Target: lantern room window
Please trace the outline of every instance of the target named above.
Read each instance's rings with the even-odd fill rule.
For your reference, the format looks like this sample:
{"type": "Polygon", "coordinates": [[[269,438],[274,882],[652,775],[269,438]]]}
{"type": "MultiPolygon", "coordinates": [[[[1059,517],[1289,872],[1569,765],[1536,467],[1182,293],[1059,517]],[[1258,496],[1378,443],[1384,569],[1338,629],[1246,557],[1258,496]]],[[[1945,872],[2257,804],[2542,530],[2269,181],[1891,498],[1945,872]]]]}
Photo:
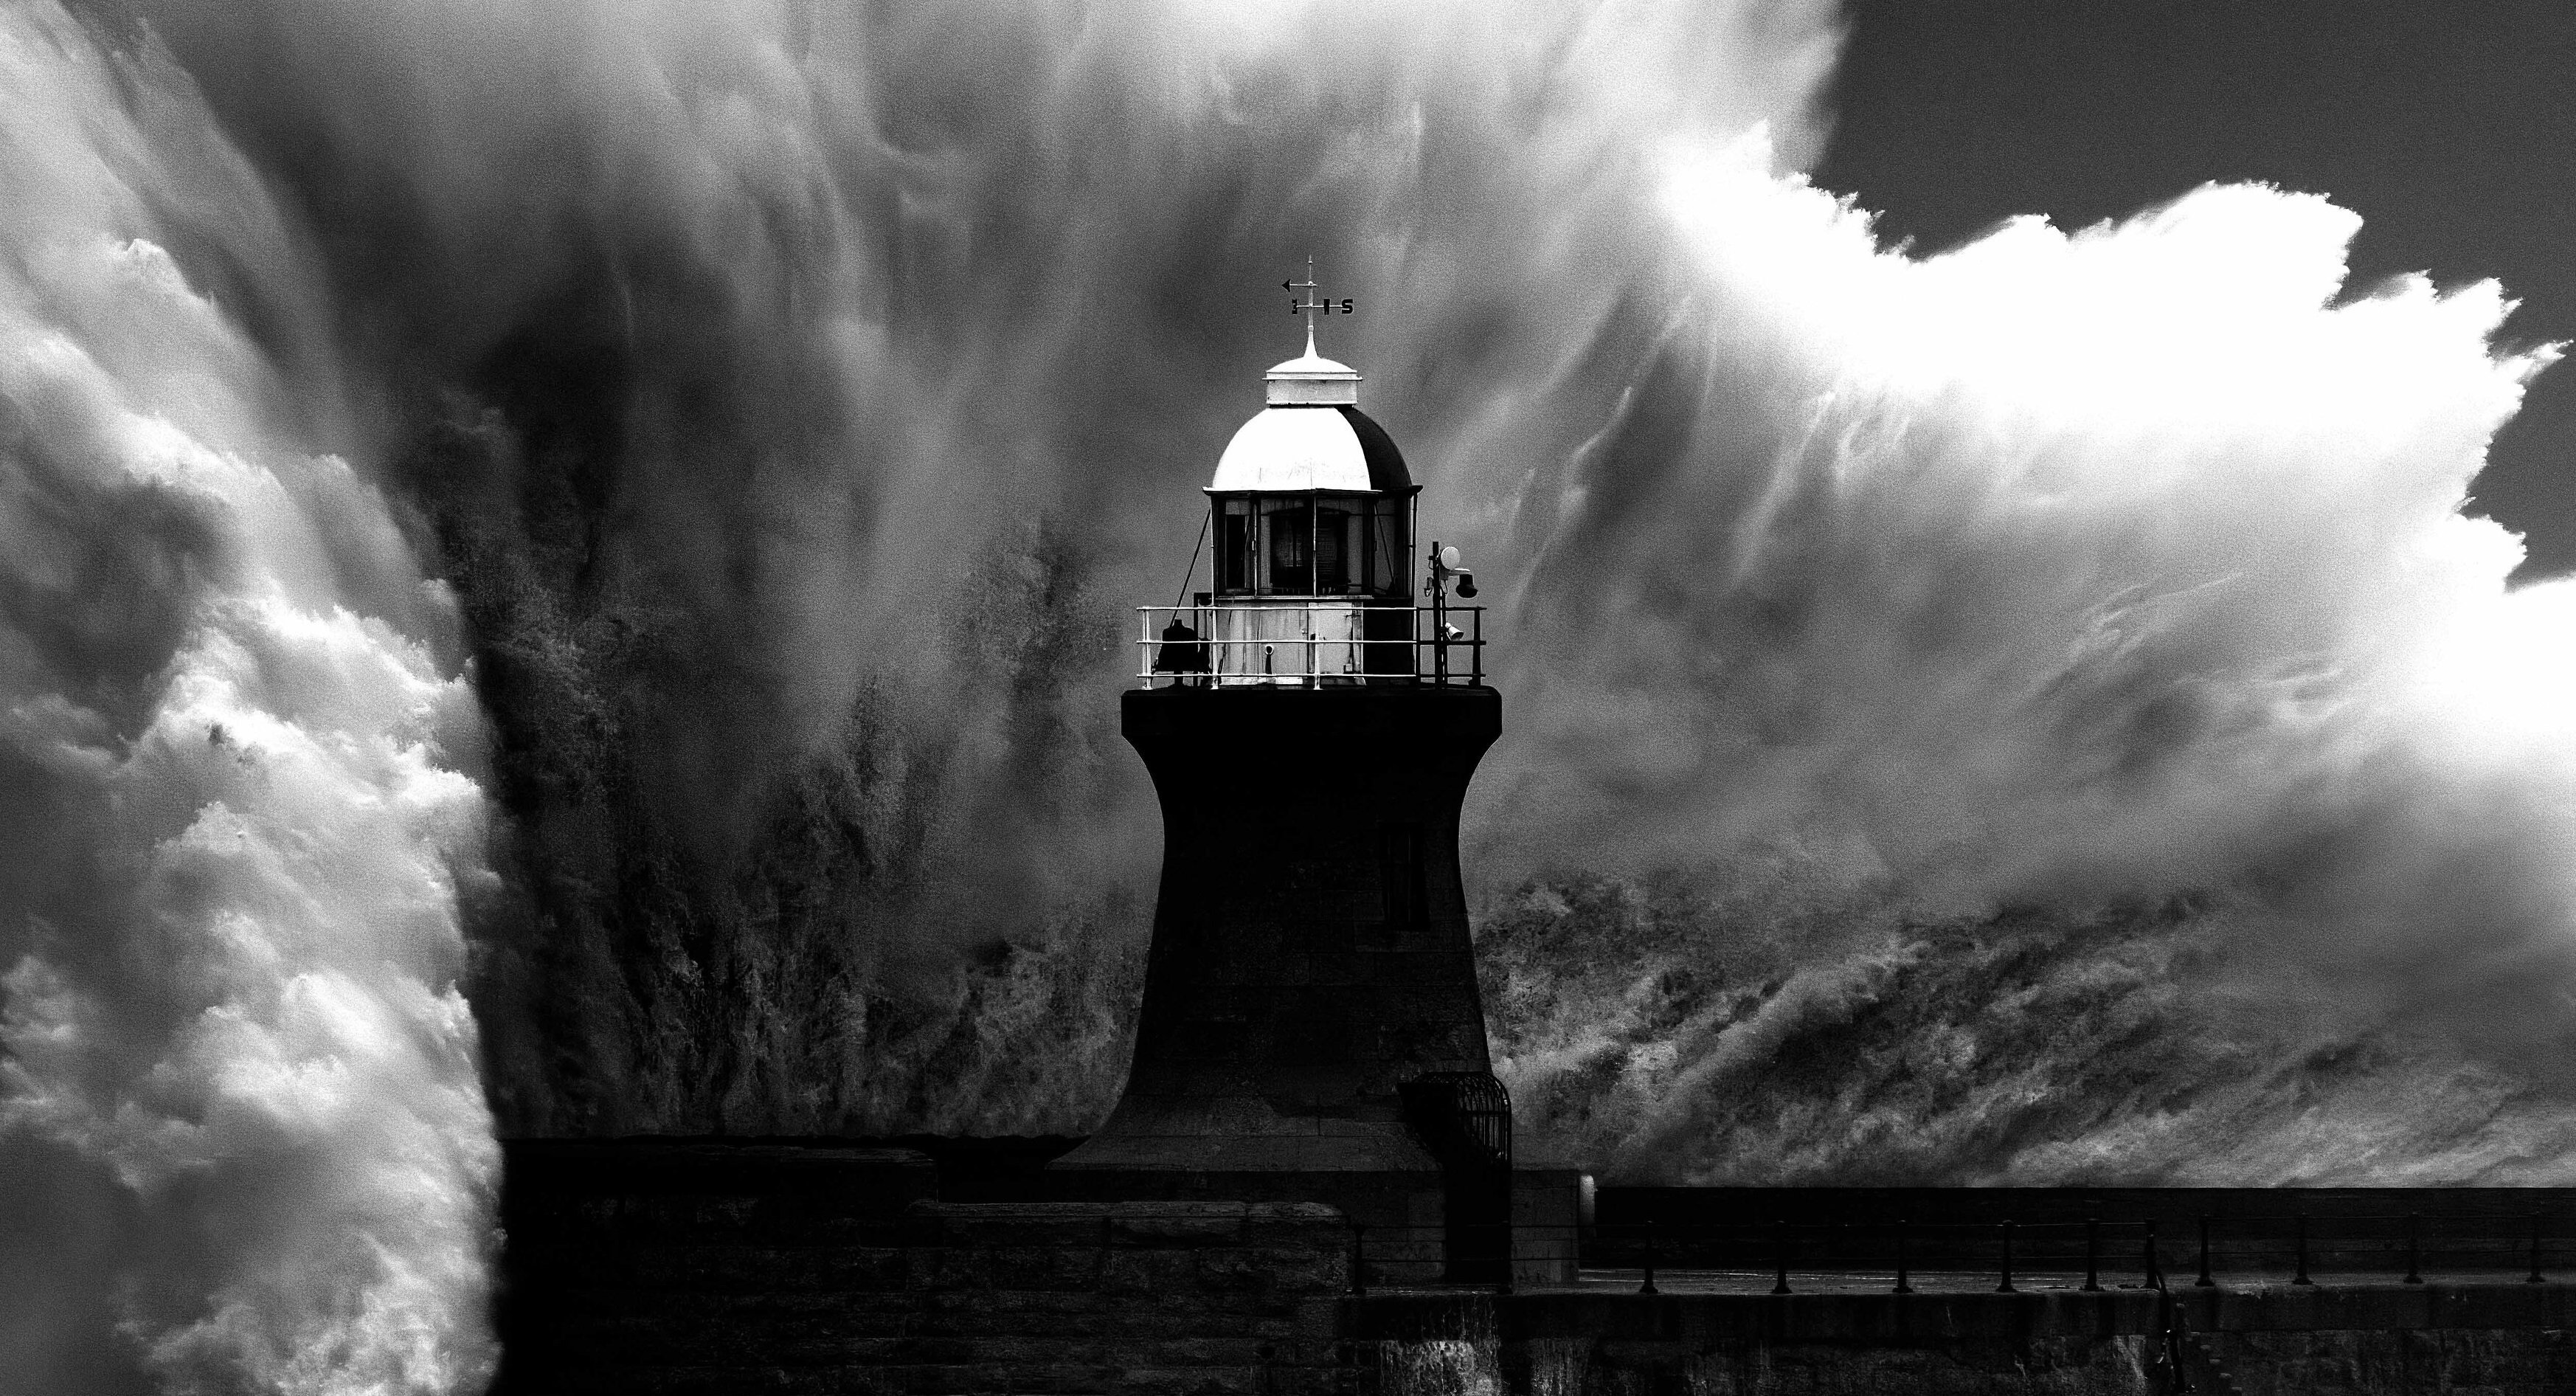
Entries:
{"type": "Polygon", "coordinates": [[[1276,594],[1311,594],[1314,590],[1310,568],[1310,510],[1302,502],[1284,507],[1271,507],[1264,512],[1267,564],[1263,590],[1276,594]]]}
{"type": "Polygon", "coordinates": [[[1314,493],[1225,496],[1214,501],[1215,571],[1219,593],[1240,596],[1310,597],[1364,595],[1400,603],[1410,598],[1409,497],[1314,493]]]}
{"type": "Polygon", "coordinates": [[[1381,497],[1368,500],[1360,522],[1363,535],[1363,589],[1390,600],[1409,601],[1412,591],[1412,551],[1408,516],[1413,503],[1409,497],[1381,497]]]}
{"type": "Polygon", "coordinates": [[[1253,590],[1252,548],[1254,515],[1248,497],[1223,500],[1218,520],[1216,563],[1217,585],[1222,593],[1244,593],[1253,590]]]}

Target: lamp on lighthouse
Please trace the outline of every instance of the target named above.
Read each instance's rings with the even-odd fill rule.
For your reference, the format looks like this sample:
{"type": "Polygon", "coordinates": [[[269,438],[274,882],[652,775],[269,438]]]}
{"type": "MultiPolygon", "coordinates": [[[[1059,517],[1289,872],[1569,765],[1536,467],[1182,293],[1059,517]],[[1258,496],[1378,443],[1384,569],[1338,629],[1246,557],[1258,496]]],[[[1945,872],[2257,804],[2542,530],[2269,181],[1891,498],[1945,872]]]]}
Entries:
{"type": "MultiPolygon", "coordinates": [[[[1359,405],[1360,373],[1317,352],[1311,318],[1304,354],[1271,367],[1264,376],[1266,406],[1233,434],[1207,487],[1214,589],[1148,640],[1155,648],[1147,673],[1216,686],[1328,687],[1414,681],[1417,675],[1414,582],[1415,486],[1397,444],[1359,405]]],[[[1334,305],[1310,294],[1294,307],[1312,315],[1334,305]]],[[[1311,279],[1289,286],[1313,291],[1311,279]]]]}

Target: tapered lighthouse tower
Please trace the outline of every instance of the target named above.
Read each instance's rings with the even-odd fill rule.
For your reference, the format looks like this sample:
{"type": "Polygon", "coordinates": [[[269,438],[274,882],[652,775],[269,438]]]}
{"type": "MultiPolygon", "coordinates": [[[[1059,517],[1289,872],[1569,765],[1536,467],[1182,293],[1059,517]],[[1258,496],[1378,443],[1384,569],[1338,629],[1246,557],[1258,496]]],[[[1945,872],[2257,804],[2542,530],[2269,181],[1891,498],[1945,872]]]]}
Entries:
{"type": "Polygon", "coordinates": [[[1188,606],[1142,610],[1138,687],[1123,696],[1123,732],[1152,772],[1166,843],[1141,1020],[1125,1093],[1104,1127],[1054,1167],[1070,1192],[1318,1199],[1383,1223],[1488,1211],[1508,1204],[1509,1105],[1491,1076],[1458,862],[1459,808],[1480,756],[1500,733],[1501,697],[1482,682],[1481,612],[1452,602],[1475,592],[1453,549],[1416,548],[1417,487],[1394,440],[1360,409],[1361,374],[1316,352],[1310,325],[1306,353],[1268,370],[1265,407],[1232,437],[1207,488],[1214,585],[1188,606]]]}

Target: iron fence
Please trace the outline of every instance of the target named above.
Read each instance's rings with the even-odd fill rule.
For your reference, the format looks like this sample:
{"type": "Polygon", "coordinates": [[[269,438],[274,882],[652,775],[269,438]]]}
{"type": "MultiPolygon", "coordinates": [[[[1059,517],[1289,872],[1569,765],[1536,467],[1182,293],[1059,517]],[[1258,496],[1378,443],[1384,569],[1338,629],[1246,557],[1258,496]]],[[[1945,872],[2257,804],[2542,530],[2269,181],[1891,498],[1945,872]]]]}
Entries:
{"type": "Polygon", "coordinates": [[[1138,676],[1145,686],[1266,687],[1309,688],[1367,684],[1482,685],[1482,606],[1371,605],[1321,598],[1292,604],[1207,604],[1173,607],[1139,607],[1138,676]]]}
{"type": "Polygon", "coordinates": [[[2192,1235],[2176,1236],[2155,1221],[2100,1218],[2030,1223],[1798,1222],[1489,1226],[1497,1235],[1465,1245],[1474,1255],[1510,1257],[1498,1287],[1486,1265],[1465,1274],[1453,1260],[1470,1225],[1352,1227],[1352,1290],[1462,1283],[1510,1290],[1514,1275],[1577,1274],[1588,1287],[1633,1283],[1636,1293],[1662,1293],[1678,1272],[1736,1289],[1766,1279],[1768,1293],[1786,1295],[1817,1284],[1843,1291],[1874,1286],[1903,1295],[1931,1283],[1949,1293],[1973,1288],[2011,1294],[2033,1286],[2084,1291],[2216,1287],[2224,1281],[2315,1283],[2314,1277],[2419,1284],[2435,1274],[2546,1283],[2553,1269],[2576,1269],[2576,1238],[2562,1219],[2532,1211],[2393,1215],[2284,1214],[2203,1218],[2192,1235]]]}

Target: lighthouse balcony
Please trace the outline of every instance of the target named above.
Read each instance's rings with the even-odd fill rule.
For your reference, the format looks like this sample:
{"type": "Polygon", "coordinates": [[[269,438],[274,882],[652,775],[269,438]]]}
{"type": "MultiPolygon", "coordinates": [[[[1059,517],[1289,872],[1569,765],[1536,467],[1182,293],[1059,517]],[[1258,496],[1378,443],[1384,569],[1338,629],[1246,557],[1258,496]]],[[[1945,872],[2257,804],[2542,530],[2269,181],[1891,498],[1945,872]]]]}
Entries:
{"type": "Polygon", "coordinates": [[[1350,598],[1320,597],[1172,607],[1139,607],[1138,676],[1144,686],[1329,688],[1363,685],[1482,685],[1482,606],[1367,605],[1350,598]]]}

